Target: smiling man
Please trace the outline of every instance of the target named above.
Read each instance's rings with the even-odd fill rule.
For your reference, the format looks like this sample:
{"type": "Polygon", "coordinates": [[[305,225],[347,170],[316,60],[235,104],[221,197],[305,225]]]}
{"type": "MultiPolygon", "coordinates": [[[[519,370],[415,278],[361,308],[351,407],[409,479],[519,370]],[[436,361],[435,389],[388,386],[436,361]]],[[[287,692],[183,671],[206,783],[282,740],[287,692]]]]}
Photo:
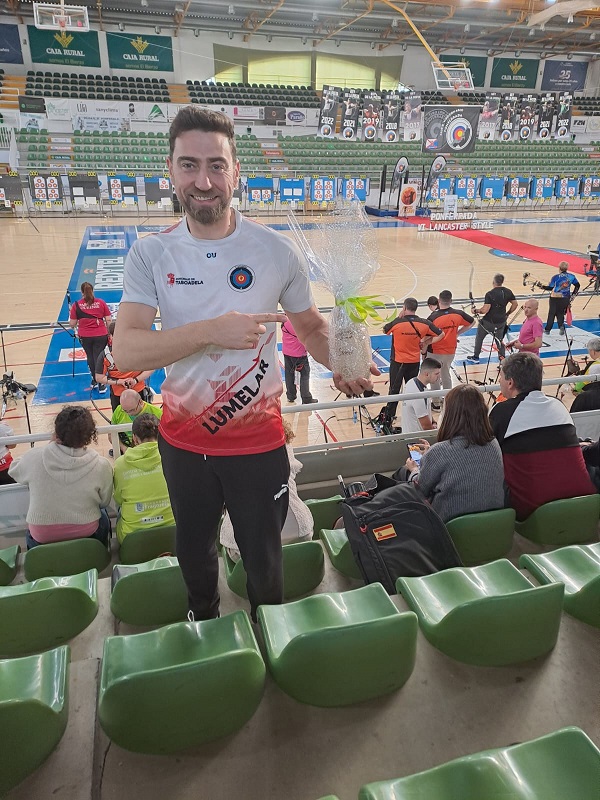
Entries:
{"type": "MultiPolygon", "coordinates": [[[[283,602],[281,530],[287,514],[289,466],[280,412],[281,374],[277,354],[276,323],[290,319],[300,340],[315,359],[328,366],[328,326],[313,303],[304,257],[289,238],[241,216],[230,204],[240,173],[232,121],[220,112],[189,106],[181,109],[171,124],[169,170],[175,191],[186,214],[183,220],[163,233],[136,241],[125,264],[123,301],[120,306],[114,346],[115,358],[124,368],[154,369],[167,366],[167,376],[162,388],[163,406],[159,446],[177,528],[177,553],[187,587],[192,618],[205,620],[219,615],[217,529],[225,505],[228,510],[247,575],[247,587],[253,618],[259,604],[283,602]],[[151,329],[159,305],[163,330],[151,329]],[[286,314],[276,311],[281,304],[286,314]]],[[[334,384],[346,394],[359,394],[373,386],[369,380],[344,381],[334,373],[334,384]]]]}

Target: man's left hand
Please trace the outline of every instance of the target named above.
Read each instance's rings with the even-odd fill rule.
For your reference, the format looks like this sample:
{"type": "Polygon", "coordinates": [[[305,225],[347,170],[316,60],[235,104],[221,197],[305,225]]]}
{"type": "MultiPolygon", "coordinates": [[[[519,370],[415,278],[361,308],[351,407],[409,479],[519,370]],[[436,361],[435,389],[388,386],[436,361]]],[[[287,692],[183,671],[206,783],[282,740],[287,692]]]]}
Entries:
{"type": "MultiPolygon", "coordinates": [[[[364,391],[373,389],[373,384],[371,380],[361,377],[354,380],[345,381],[339,373],[333,373],[334,386],[349,397],[361,395],[364,391]]],[[[378,377],[381,373],[373,361],[370,365],[370,374],[378,377]]]]}

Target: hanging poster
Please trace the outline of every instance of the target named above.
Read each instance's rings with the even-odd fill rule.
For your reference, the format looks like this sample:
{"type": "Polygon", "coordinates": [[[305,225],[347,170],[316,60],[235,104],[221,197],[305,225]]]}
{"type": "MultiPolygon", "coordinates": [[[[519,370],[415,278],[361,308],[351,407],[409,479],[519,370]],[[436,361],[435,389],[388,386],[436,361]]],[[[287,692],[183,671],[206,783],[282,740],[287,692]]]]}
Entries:
{"type": "Polygon", "coordinates": [[[541,140],[550,140],[555,112],[556,99],[554,93],[546,93],[541,97],[540,101],[538,119],[538,128],[537,137],[541,140]]]}
{"type": "Polygon", "coordinates": [[[481,110],[479,106],[425,105],[424,116],[422,152],[452,154],[473,152],[475,145],[475,140],[477,127],[481,110]]]}
{"type": "Polygon", "coordinates": [[[517,120],[519,112],[519,98],[515,93],[503,94],[500,112],[501,121],[500,126],[500,140],[506,142],[511,141],[516,130],[517,126],[517,120]]]}
{"type": "Polygon", "coordinates": [[[487,92],[480,118],[478,132],[478,137],[480,140],[493,141],[495,138],[498,125],[501,97],[500,93],[491,92],[487,92]]]}
{"type": "Polygon", "coordinates": [[[32,63],[54,64],[64,66],[100,68],[101,64],[98,36],[96,31],[85,32],[41,30],[32,25],[28,25],[27,30],[32,63]]]}
{"type": "Polygon", "coordinates": [[[556,61],[547,59],[544,64],[544,70],[541,86],[542,90],[567,91],[573,92],[578,91],[584,91],[588,66],[588,62],[582,61],[556,61]]]}
{"type": "Polygon", "coordinates": [[[389,143],[396,143],[399,139],[400,115],[400,98],[397,92],[391,92],[385,94],[382,110],[382,136],[383,140],[389,143]]]}
{"type": "Polygon", "coordinates": [[[381,116],[381,97],[379,92],[372,90],[365,92],[363,99],[362,126],[362,140],[371,142],[377,139],[381,116]]]}
{"type": "Polygon", "coordinates": [[[536,94],[529,94],[522,97],[521,102],[521,107],[519,121],[519,140],[524,141],[532,139],[536,130],[536,124],[539,96],[536,94]]]}
{"type": "Polygon", "coordinates": [[[572,112],[572,102],[573,98],[571,92],[564,92],[559,95],[558,104],[556,130],[555,135],[556,139],[567,139],[570,135],[572,112]]]}
{"type": "Polygon", "coordinates": [[[338,87],[323,85],[320,107],[318,127],[318,134],[326,138],[334,138],[335,134],[335,129],[340,97],[342,90],[338,87]]]}
{"type": "Polygon", "coordinates": [[[343,93],[342,112],[341,135],[344,140],[356,140],[360,107],[360,94],[357,90],[351,89],[346,89],[343,93]]]}
{"type": "Polygon", "coordinates": [[[150,35],[120,33],[107,33],[106,37],[110,69],[119,69],[170,72],[173,72],[173,62],[172,41],[171,37],[150,35]]]}
{"type": "Polygon", "coordinates": [[[420,93],[412,92],[405,96],[403,116],[404,132],[404,141],[417,141],[421,140],[422,97],[420,93]]]}
{"type": "Polygon", "coordinates": [[[536,84],[539,61],[534,59],[504,58],[494,58],[490,84],[492,87],[516,89],[534,89],[536,84]]]}
{"type": "Polygon", "coordinates": [[[0,63],[15,64],[24,64],[18,27],[17,25],[9,24],[0,24],[0,63]]]}

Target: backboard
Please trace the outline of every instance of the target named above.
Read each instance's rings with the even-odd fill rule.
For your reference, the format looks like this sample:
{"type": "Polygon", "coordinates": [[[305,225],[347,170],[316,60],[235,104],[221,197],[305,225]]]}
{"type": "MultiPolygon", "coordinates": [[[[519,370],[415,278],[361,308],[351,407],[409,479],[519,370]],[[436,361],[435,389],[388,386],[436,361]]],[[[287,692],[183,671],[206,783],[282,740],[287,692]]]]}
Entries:
{"type": "Polygon", "coordinates": [[[450,63],[432,62],[432,66],[437,88],[440,90],[453,90],[457,91],[474,90],[473,81],[471,72],[464,62],[450,63]]]}
{"type": "Polygon", "coordinates": [[[37,28],[44,30],[72,31],[85,32],[89,31],[89,24],[88,11],[86,7],[61,4],[41,3],[33,2],[34,18],[34,23],[37,28]]]}

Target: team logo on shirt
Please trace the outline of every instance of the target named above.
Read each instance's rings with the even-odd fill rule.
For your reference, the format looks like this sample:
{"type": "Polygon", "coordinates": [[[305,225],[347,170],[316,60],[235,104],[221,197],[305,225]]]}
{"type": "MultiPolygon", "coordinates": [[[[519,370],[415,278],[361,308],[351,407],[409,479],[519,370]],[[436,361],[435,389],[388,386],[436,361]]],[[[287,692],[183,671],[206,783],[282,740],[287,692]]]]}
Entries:
{"type": "Polygon", "coordinates": [[[235,265],[229,273],[228,278],[229,284],[235,291],[242,291],[250,288],[254,281],[254,274],[250,268],[246,265],[235,265]]]}

